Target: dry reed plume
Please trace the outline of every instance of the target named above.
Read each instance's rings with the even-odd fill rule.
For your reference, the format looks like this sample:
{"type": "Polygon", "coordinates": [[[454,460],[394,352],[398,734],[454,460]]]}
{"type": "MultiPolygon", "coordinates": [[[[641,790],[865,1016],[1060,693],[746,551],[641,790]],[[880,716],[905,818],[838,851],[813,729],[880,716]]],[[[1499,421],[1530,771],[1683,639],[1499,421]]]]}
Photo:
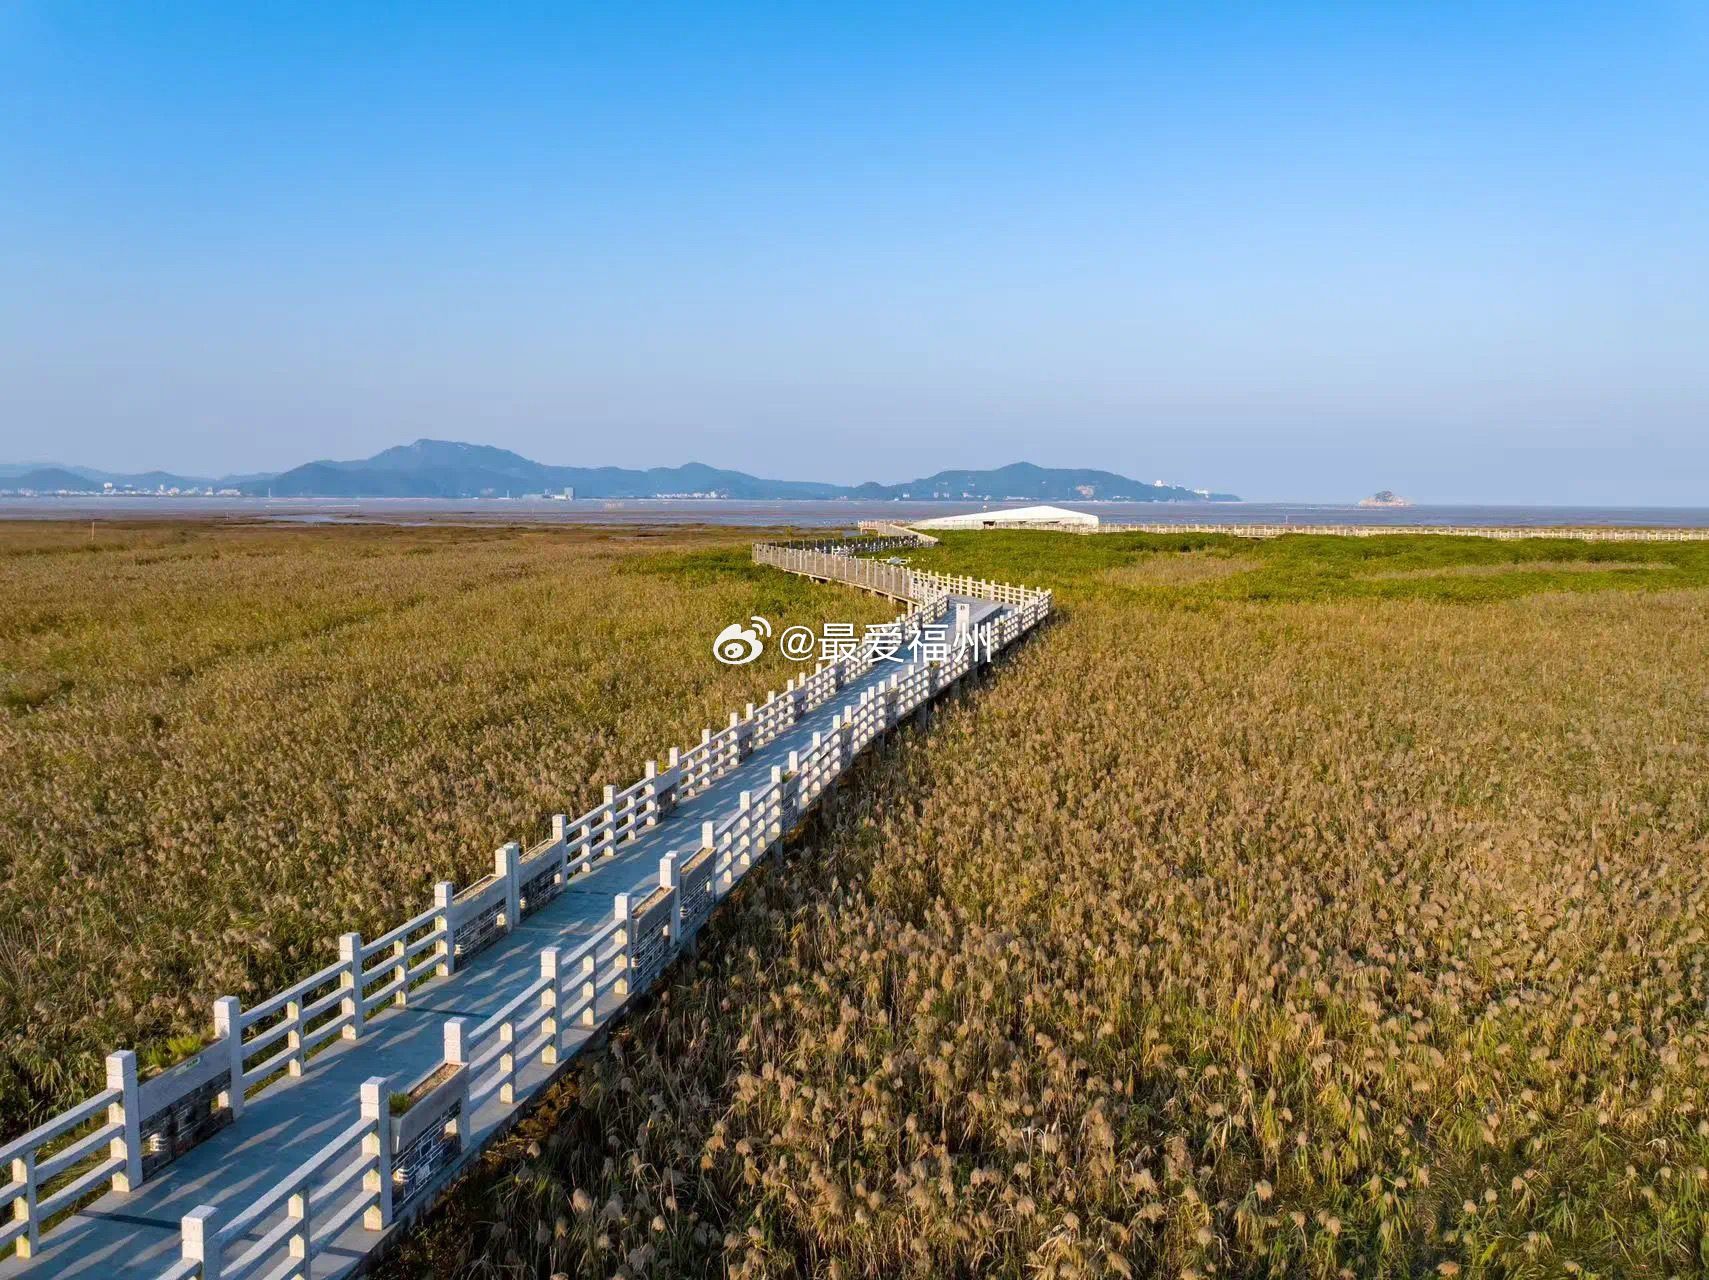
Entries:
{"type": "Polygon", "coordinates": [[[103,1053],[134,1045],[145,1061],[208,1029],[211,1001],[227,993],[251,1002],[336,958],[336,935],[355,928],[372,937],[428,904],[434,880],[477,878],[503,841],[544,835],[550,813],[590,808],[604,784],[633,782],[644,760],[688,741],[795,670],[770,653],[751,667],[723,668],[710,657],[710,638],[724,623],[758,610],[784,622],[875,621],[891,614],[883,603],[751,569],[743,534],[646,530],[307,529],[148,524],[131,528],[10,525],[0,529],[0,1103],[2,1141],[101,1085],[103,1053]],[[640,552],[724,546],[688,577],[631,572],[640,552]]]}
{"type": "MultiPolygon", "coordinates": [[[[1663,553],[1655,572],[1554,570],[1575,548],[1389,547],[1242,549],[1236,570],[1158,565],[1162,540],[969,535],[928,556],[995,577],[1057,584],[1067,620],[1030,642],[981,692],[879,753],[785,867],[738,896],[692,962],[389,1265],[394,1276],[771,1275],[1687,1276],[1709,1267],[1709,876],[1708,595],[1698,589],[1638,590],[1614,577],[1694,586],[1706,577],[1697,552],[1663,553]],[[1524,572],[1378,580],[1372,575],[1486,559],[1535,557],[1524,572]]],[[[1197,540],[1200,557],[1232,554],[1216,540],[1197,540]]]]}

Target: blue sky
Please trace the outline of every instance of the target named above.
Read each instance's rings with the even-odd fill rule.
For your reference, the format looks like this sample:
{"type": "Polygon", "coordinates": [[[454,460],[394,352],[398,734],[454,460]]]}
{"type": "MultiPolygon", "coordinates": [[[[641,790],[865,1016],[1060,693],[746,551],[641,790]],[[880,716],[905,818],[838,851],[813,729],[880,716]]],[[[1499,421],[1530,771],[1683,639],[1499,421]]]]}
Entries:
{"type": "Polygon", "coordinates": [[[115,469],[256,470],[358,455],[423,435],[498,444],[552,463],[645,465],[696,460],[788,477],[900,480],[948,466],[1086,465],[1279,499],[1348,499],[1386,486],[1427,501],[1709,503],[1709,5],[1600,5],[895,5],[0,4],[0,407],[0,461],[48,458],[115,469]]]}

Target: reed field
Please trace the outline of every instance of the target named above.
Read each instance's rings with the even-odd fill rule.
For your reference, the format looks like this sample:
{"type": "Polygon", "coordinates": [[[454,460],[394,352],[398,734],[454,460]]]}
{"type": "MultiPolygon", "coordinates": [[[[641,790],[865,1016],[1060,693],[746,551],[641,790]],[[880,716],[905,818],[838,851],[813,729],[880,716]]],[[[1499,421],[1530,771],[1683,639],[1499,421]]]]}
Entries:
{"type": "MultiPolygon", "coordinates": [[[[1386,537],[1237,544],[1223,539],[984,533],[953,535],[914,562],[1058,589],[1059,616],[982,682],[866,759],[779,866],[752,878],[712,923],[702,945],[384,1265],[388,1277],[731,1276],[1694,1276],[1709,1259],[1709,548],[1386,537]]],[[[648,561],[659,578],[698,573],[692,554],[648,561]]]]}
{"type": "Polygon", "coordinates": [[[721,626],[759,611],[776,622],[878,621],[891,613],[881,602],[752,567],[746,534],[732,530],[299,527],[104,522],[98,526],[0,524],[0,1142],[102,1087],[104,1053],[133,1046],[145,1068],[195,1044],[221,994],[254,1001],[337,958],[336,936],[351,929],[372,937],[429,905],[436,880],[467,883],[488,871],[497,845],[545,836],[552,812],[579,814],[599,801],[602,785],[634,782],[646,760],[688,743],[795,670],[771,652],[746,668],[714,662],[710,640],[721,626]]]}

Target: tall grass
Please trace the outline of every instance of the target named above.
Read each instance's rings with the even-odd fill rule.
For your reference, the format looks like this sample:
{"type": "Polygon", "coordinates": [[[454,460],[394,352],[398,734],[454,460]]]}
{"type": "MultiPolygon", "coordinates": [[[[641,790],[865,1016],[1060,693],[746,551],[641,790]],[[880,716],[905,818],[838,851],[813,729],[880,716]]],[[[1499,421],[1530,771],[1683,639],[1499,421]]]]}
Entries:
{"type": "Polygon", "coordinates": [[[1576,548],[1393,538],[1370,547],[1327,539],[1272,544],[973,534],[917,556],[990,577],[1056,585],[1065,620],[1022,648],[978,694],[876,756],[785,868],[740,893],[701,952],[389,1263],[392,1276],[733,1275],[1686,1276],[1709,1268],[1709,875],[1709,596],[1695,548],[1576,548]]]}
{"type": "Polygon", "coordinates": [[[783,622],[876,621],[891,613],[881,602],[741,566],[750,536],[726,531],[252,528],[199,524],[83,527],[0,525],[0,1141],[101,1086],[103,1054],[130,1045],[147,1061],[209,1026],[211,1001],[225,993],[251,1001],[336,958],[336,936],[353,928],[372,936],[425,907],[439,878],[469,881],[486,871],[498,843],[546,834],[549,814],[590,808],[604,784],[633,782],[645,760],[686,742],[793,671],[772,652],[750,667],[723,668],[709,652],[717,629],[757,611],[783,622]],[[690,581],[671,570],[670,553],[711,547],[722,572],[690,581]]]}

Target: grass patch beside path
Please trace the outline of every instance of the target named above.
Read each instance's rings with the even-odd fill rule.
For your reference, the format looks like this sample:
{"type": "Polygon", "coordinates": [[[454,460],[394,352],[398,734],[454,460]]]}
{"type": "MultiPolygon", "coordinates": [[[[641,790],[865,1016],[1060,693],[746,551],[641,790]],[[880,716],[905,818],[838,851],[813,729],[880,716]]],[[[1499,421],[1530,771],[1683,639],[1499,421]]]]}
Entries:
{"type": "Polygon", "coordinates": [[[1222,535],[1105,534],[1077,536],[1025,530],[946,534],[938,547],[909,553],[910,564],[982,577],[1022,574],[1072,600],[1108,590],[1133,592],[1147,604],[1193,607],[1235,601],[1430,600],[1474,605],[1548,592],[1649,591],[1709,586],[1709,543],[1591,543],[1568,539],[1495,540],[1486,538],[1399,535],[1357,538],[1297,534],[1263,541],[1222,535]]]}

